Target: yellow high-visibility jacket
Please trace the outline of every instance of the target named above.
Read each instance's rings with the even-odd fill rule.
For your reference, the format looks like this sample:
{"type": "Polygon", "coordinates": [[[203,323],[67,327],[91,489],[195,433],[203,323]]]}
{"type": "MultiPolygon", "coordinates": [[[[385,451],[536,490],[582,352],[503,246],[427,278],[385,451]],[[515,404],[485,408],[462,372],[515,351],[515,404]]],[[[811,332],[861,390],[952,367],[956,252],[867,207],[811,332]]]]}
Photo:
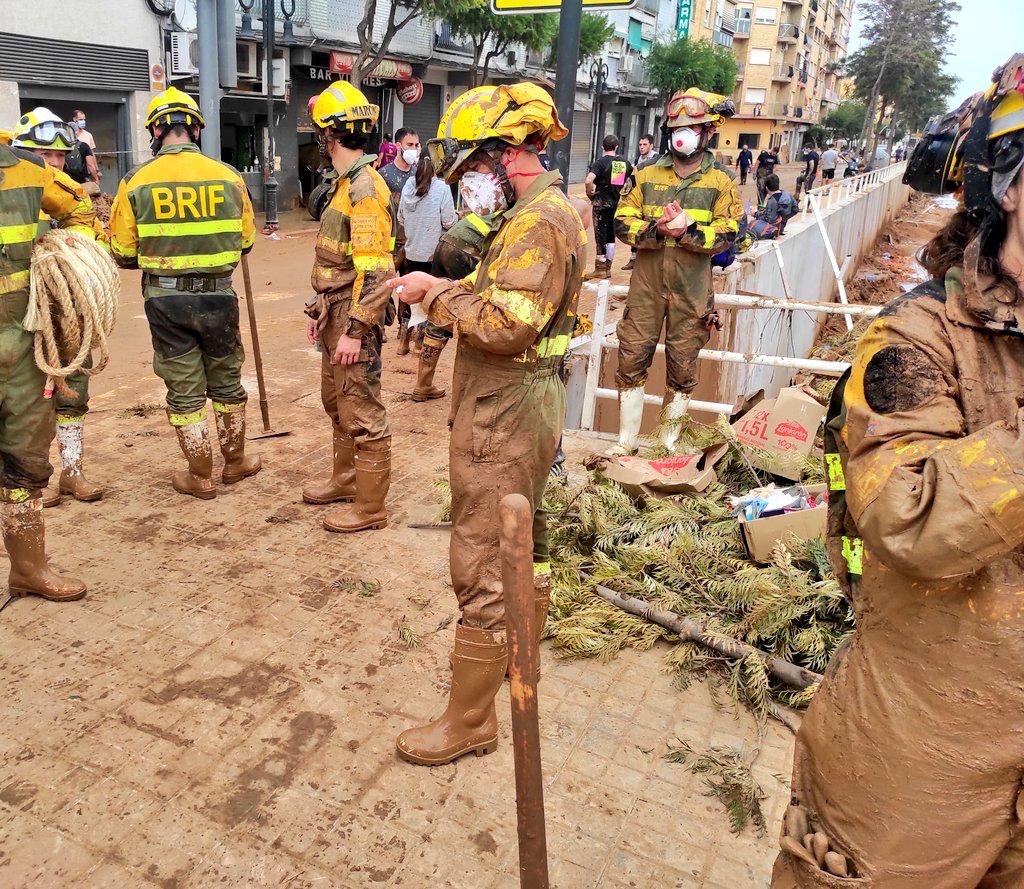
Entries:
{"type": "Polygon", "coordinates": [[[255,239],[255,219],[248,192],[240,175],[230,165],[205,157],[193,143],[163,147],[154,159],[139,166],[121,181],[111,212],[111,250],[119,265],[128,268],[139,268],[165,277],[192,274],[220,276],[231,274],[244,252],[250,251],[255,239]]]}
{"type": "MultiPolygon", "coordinates": [[[[92,200],[86,195],[82,184],[74,180],[64,171],[53,168],[54,177],[56,182],[69,189],[92,211],[92,200]]],[[[98,217],[94,217],[91,229],[87,230],[80,226],[75,229],[88,235],[103,246],[109,251],[109,235],[98,217]]],[[[40,210],[38,235],[43,236],[51,227],[52,217],[41,208],[40,210]]]]}

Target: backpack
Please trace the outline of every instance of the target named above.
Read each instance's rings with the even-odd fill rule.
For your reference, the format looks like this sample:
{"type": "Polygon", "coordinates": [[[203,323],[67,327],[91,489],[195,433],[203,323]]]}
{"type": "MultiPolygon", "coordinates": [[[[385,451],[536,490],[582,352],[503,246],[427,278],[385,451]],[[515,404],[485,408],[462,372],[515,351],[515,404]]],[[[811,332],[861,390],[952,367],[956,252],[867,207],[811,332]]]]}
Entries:
{"type": "Polygon", "coordinates": [[[790,193],[783,191],[778,197],[777,202],[780,215],[784,221],[793,217],[800,212],[799,206],[794,198],[790,193]]]}
{"type": "Polygon", "coordinates": [[[85,183],[89,177],[86,162],[81,150],[81,143],[76,141],[74,148],[67,152],[65,156],[64,171],[74,180],[79,183],[85,183]]]}
{"type": "Polygon", "coordinates": [[[739,222],[739,227],[733,243],[726,249],[712,256],[711,263],[712,267],[726,268],[733,264],[737,254],[746,252],[750,248],[752,241],[748,228],[746,216],[739,222]]]}

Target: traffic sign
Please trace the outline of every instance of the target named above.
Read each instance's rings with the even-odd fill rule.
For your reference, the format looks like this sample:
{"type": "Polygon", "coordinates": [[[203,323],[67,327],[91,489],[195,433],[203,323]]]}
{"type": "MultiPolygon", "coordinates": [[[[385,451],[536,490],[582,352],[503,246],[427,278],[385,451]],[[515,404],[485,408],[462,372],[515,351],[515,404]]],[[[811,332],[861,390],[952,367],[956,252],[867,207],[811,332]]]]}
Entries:
{"type": "MultiPolygon", "coordinates": [[[[489,0],[492,13],[507,15],[518,14],[534,14],[559,12],[561,8],[561,0],[489,0]]],[[[587,11],[616,10],[629,9],[636,5],[637,0],[582,0],[583,9],[587,11]]]]}

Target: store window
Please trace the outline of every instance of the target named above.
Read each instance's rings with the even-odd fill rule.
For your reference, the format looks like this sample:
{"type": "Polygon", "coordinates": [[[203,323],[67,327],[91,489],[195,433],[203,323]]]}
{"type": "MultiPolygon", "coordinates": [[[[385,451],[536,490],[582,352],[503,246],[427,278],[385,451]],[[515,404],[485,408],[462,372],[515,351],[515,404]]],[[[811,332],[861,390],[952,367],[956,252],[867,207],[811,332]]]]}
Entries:
{"type": "Polygon", "coordinates": [[[746,145],[748,149],[755,150],[759,148],[760,137],[760,133],[740,133],[738,142],[739,146],[746,145]]]}

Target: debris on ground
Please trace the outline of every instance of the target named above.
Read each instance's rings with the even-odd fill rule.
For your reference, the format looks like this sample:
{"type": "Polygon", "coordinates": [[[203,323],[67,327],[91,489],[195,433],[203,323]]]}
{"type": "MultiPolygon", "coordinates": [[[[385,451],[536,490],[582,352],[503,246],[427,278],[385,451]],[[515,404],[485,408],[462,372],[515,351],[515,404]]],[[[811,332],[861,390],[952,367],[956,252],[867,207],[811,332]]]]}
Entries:
{"type": "Polygon", "coordinates": [[[410,649],[418,647],[421,643],[421,636],[403,618],[399,623],[397,631],[399,638],[406,647],[410,649]]]}
{"type": "Polygon", "coordinates": [[[118,419],[141,418],[146,418],[152,414],[161,412],[165,409],[161,405],[147,402],[138,402],[136,404],[121,410],[117,414],[118,419]]]}
{"type": "Polygon", "coordinates": [[[704,795],[719,800],[728,812],[731,832],[739,835],[750,824],[758,836],[766,835],[766,823],[761,804],[767,796],[763,789],[752,775],[751,768],[760,750],[756,750],[751,758],[745,759],[739,750],[715,746],[710,747],[705,753],[697,753],[688,742],[677,739],[678,746],[670,747],[664,758],[668,762],[681,764],[691,773],[704,776],[704,795]]]}
{"type": "Polygon", "coordinates": [[[345,577],[334,581],[330,584],[331,588],[338,590],[342,592],[354,594],[364,598],[369,598],[375,596],[380,592],[381,586],[380,582],[376,581],[369,581],[358,578],[345,577]]]}

